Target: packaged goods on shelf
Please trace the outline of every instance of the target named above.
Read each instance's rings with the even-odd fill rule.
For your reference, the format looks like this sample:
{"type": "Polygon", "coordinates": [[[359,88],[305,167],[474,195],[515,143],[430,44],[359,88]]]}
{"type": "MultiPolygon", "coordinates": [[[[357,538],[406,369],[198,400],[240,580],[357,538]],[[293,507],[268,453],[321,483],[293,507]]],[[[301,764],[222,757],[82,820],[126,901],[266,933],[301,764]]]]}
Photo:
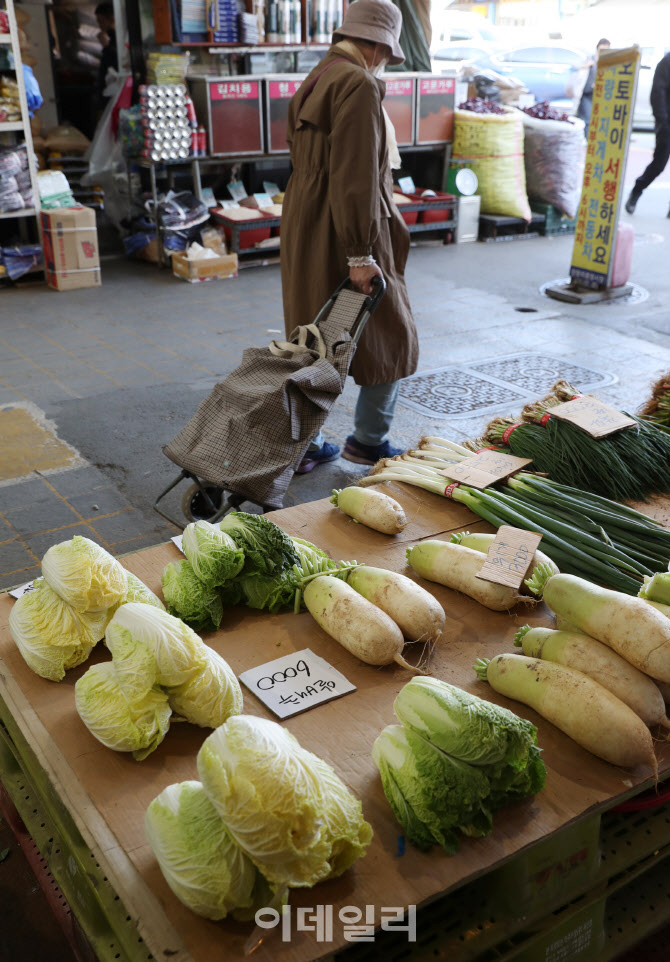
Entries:
{"type": "Polygon", "coordinates": [[[238,12],[235,0],[207,0],[207,18],[210,37],[213,43],[234,43],[239,41],[238,28],[238,12]]]}
{"type": "Polygon", "coordinates": [[[37,179],[41,205],[42,209],[52,209],[76,206],[75,201],[68,180],[61,170],[46,170],[38,173],[37,179]]]}
{"type": "Polygon", "coordinates": [[[28,161],[26,144],[0,151],[0,212],[6,213],[11,211],[30,208],[34,205],[34,201],[28,161]]]}
{"type": "Polygon", "coordinates": [[[140,157],[144,148],[144,130],[141,111],[141,104],[136,105],[119,111],[119,121],[118,136],[124,155],[128,157],[140,157]]]}
{"type": "Polygon", "coordinates": [[[147,83],[154,85],[166,85],[182,83],[185,77],[190,57],[189,53],[179,54],[170,54],[158,52],[151,52],[147,58],[147,83]]]}
{"type": "MultiPolygon", "coordinates": [[[[141,151],[142,156],[155,162],[185,159],[195,153],[193,141],[193,120],[194,114],[187,89],[184,83],[164,85],[152,84],[140,87],[140,114],[143,136],[141,151]]],[[[130,120],[126,117],[124,124],[124,131],[129,143],[137,144],[136,122],[134,115],[130,120]]]]}
{"type": "Polygon", "coordinates": [[[11,247],[3,247],[0,252],[0,262],[6,274],[12,281],[26,274],[40,269],[43,264],[43,253],[40,244],[24,244],[11,247]]]}

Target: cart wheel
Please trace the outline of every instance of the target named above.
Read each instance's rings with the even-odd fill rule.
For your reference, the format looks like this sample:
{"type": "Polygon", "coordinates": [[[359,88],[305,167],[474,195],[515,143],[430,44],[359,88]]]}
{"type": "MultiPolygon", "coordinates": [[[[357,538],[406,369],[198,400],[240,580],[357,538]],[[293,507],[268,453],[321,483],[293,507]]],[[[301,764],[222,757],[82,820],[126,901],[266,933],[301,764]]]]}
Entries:
{"type": "MultiPolygon", "coordinates": [[[[212,517],[212,512],[203,495],[201,489],[197,484],[193,484],[184,493],[181,504],[183,514],[189,521],[206,520],[212,517]]],[[[221,507],[224,490],[219,487],[204,483],[201,487],[206,491],[209,498],[217,510],[221,507]]]]}

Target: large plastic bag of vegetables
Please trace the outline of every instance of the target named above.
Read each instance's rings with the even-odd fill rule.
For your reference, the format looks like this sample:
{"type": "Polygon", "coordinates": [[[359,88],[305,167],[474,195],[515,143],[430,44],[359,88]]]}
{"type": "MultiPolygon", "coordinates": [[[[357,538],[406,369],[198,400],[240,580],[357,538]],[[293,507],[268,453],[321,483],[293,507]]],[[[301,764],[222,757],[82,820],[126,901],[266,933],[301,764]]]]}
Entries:
{"type": "Polygon", "coordinates": [[[586,145],[584,134],[584,122],[577,117],[567,121],[535,118],[521,111],[524,133],[524,154],[527,191],[529,199],[551,204],[569,218],[575,218],[578,209],[581,191],[586,145]]]}
{"type": "Polygon", "coordinates": [[[452,158],[467,163],[477,175],[481,200],[481,213],[518,217],[530,222],[531,212],[526,192],[523,139],[524,133],[520,112],[511,108],[504,108],[502,113],[475,113],[468,110],[456,109],[452,158]]]}

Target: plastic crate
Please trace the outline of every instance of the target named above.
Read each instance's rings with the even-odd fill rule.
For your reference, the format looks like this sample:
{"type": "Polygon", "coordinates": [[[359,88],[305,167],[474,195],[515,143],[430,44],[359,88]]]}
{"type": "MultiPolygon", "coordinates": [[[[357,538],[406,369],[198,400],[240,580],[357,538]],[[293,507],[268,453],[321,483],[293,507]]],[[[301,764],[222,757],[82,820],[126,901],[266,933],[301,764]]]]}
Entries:
{"type": "Polygon", "coordinates": [[[573,218],[569,218],[552,205],[533,202],[531,204],[531,211],[545,216],[544,226],[540,228],[540,233],[544,235],[554,235],[564,233],[574,233],[577,221],[577,217],[573,218]]]}

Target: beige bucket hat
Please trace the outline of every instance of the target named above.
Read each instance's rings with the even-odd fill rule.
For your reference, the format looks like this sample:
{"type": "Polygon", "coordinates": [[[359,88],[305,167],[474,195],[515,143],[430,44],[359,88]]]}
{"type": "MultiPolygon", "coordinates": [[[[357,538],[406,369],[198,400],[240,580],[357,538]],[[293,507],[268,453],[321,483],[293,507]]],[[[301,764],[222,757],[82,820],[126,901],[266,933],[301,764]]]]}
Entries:
{"type": "Polygon", "coordinates": [[[341,25],[333,35],[333,42],[348,38],[365,40],[386,45],[391,51],[390,64],[395,65],[403,64],[405,58],[399,40],[402,23],[402,15],[398,7],[390,0],[356,0],[350,3],[341,25]]]}

